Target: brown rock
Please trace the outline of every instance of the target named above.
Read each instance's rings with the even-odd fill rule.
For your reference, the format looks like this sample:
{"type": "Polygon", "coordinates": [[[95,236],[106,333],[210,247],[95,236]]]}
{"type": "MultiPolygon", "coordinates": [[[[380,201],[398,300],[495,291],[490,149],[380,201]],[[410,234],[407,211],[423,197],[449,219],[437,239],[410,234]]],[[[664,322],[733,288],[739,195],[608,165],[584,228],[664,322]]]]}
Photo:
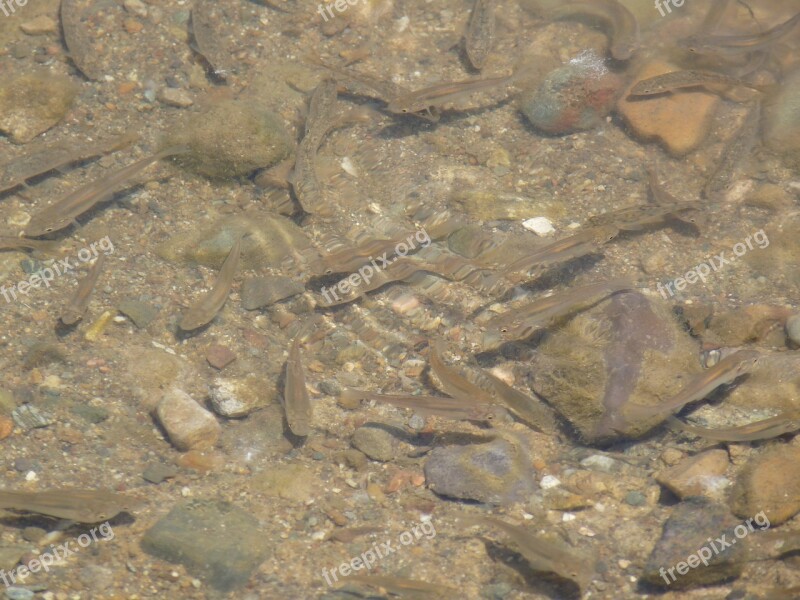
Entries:
{"type": "Polygon", "coordinates": [[[681,91],[677,93],[657,96],[645,99],[627,99],[628,93],[637,82],[648,78],[680,69],[665,62],[655,61],[646,64],[637,74],[617,104],[617,109],[632,131],[635,136],[647,141],[656,140],[675,156],[684,155],[698,147],[708,133],[713,115],[720,101],[718,96],[704,91],[690,92],[681,91]]]}
{"type": "Polygon", "coordinates": [[[222,369],[231,363],[236,359],[236,354],[227,347],[219,344],[211,344],[206,351],[206,358],[211,366],[217,369],[222,369]]]}
{"type": "Polygon", "coordinates": [[[749,461],[739,475],[731,494],[730,505],[733,513],[742,518],[752,517],[763,511],[773,527],[787,521],[800,511],[800,447],[777,445],[767,449],[749,461]]]}
{"type": "Polygon", "coordinates": [[[201,406],[184,391],[177,388],[172,388],[164,394],[156,409],[156,417],[167,432],[170,440],[177,449],[184,451],[192,449],[207,449],[213,447],[220,435],[221,427],[212,413],[201,406]]]}
{"type": "Polygon", "coordinates": [[[708,451],[686,459],[674,466],[655,475],[655,480],[682,499],[691,496],[706,496],[712,498],[720,498],[724,489],[731,483],[724,475],[729,464],[727,452],[720,449],[708,451]]]}

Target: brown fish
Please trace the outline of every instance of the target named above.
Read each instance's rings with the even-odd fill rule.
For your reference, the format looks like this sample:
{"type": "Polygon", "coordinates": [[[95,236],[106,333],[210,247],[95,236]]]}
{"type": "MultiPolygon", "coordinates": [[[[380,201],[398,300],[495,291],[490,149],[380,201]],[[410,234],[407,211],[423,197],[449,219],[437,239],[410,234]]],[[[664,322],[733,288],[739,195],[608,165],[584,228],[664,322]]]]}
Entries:
{"type": "Polygon", "coordinates": [[[689,425],[674,417],[668,418],[668,424],[671,428],[698,436],[707,439],[728,442],[745,442],[769,439],[800,430],[800,409],[782,412],[776,416],[735,427],[711,429],[698,427],[689,425]]]}
{"type": "Polygon", "coordinates": [[[306,384],[300,348],[301,334],[298,334],[291,344],[286,369],[286,377],[284,391],[284,408],[289,428],[294,435],[301,437],[308,436],[311,430],[312,414],[312,408],[306,384]]]}
{"type": "Polygon", "coordinates": [[[99,156],[115,152],[133,144],[139,137],[137,133],[130,131],[116,138],[86,145],[76,148],[74,143],[64,143],[48,147],[43,150],[15,158],[0,166],[0,193],[7,191],[24,184],[27,180],[61,168],[99,156]]]}
{"type": "Polygon", "coordinates": [[[775,44],[788,36],[800,21],[800,12],[790,19],[766,31],[756,34],[732,35],[720,35],[704,34],[691,36],[681,41],[680,45],[692,52],[698,54],[725,55],[739,55],[765,49],[775,44]]]}
{"type": "Polygon", "coordinates": [[[23,513],[32,513],[60,519],[65,519],[82,523],[94,523],[109,520],[121,512],[129,512],[140,507],[143,503],[140,499],[107,490],[90,490],[66,488],[32,492],[12,491],[4,490],[0,491],[0,509],[23,513]]]}
{"type": "Polygon", "coordinates": [[[61,314],[60,319],[63,324],[69,326],[74,324],[81,320],[88,305],[89,299],[105,263],[106,254],[101,253],[96,260],[90,269],[88,274],[79,284],[75,293],[61,314]]]}
{"type": "Polygon", "coordinates": [[[346,388],[342,393],[342,399],[351,401],[358,400],[368,400],[387,403],[398,407],[412,409],[422,414],[457,420],[484,421],[491,421],[495,415],[496,406],[478,401],[426,395],[403,395],[383,394],[350,388],[346,388]]]}
{"type": "Polygon", "coordinates": [[[490,517],[472,516],[462,516],[461,520],[468,526],[477,525],[489,526],[498,529],[503,532],[514,545],[515,549],[521,554],[534,570],[554,573],[577,584],[583,594],[596,576],[596,572],[592,567],[590,558],[567,544],[555,535],[546,535],[535,533],[529,529],[509,524],[502,520],[490,517]]]}
{"type": "Polygon", "coordinates": [[[551,319],[566,315],[574,311],[579,306],[621,291],[636,289],[633,283],[626,279],[616,279],[586,285],[572,289],[537,300],[526,306],[511,310],[495,317],[486,323],[486,328],[499,331],[504,340],[518,340],[525,339],[551,319]]]}
{"type": "Polygon", "coordinates": [[[494,42],[495,32],[495,10],[496,0],[475,0],[465,36],[465,50],[471,65],[476,69],[482,69],[491,51],[494,42]]]}
{"type": "Polygon", "coordinates": [[[747,87],[762,92],[769,92],[775,89],[775,85],[763,85],[750,83],[744,80],[711,71],[699,70],[679,70],[662,74],[637,82],[628,94],[632,96],[647,96],[665,93],[687,88],[699,87],[714,88],[720,85],[724,88],[735,87],[747,87]]]}
{"type": "Polygon", "coordinates": [[[473,93],[490,88],[500,88],[511,84],[518,78],[519,72],[507,76],[482,79],[476,79],[438,84],[393,98],[387,105],[387,111],[396,114],[423,113],[468,96],[473,93]]]}
{"type": "Polygon", "coordinates": [[[555,19],[576,15],[586,15],[608,23],[611,30],[611,40],[610,51],[613,58],[617,60],[628,60],[639,47],[639,27],[635,16],[624,6],[616,0],[584,0],[582,1],[568,1],[559,5],[551,15],[555,19]]]}
{"type": "Polygon", "coordinates": [[[97,205],[111,198],[114,194],[117,186],[121,184],[151,164],[161,159],[188,151],[186,146],[168,148],[141,159],[106,176],[94,181],[71,192],[33,215],[25,230],[25,235],[29,237],[38,237],[65,228],[74,223],[76,218],[97,205]]]}
{"type": "Polygon", "coordinates": [[[441,585],[428,583],[427,582],[397,577],[377,575],[350,575],[343,579],[342,585],[351,582],[359,583],[368,586],[382,594],[390,594],[400,598],[422,600],[448,600],[454,598],[459,591],[453,588],[441,585]]]}
{"type": "Polygon", "coordinates": [[[210,323],[225,303],[230,292],[240,261],[242,236],[240,236],[232,247],[220,270],[216,280],[211,290],[199,298],[186,312],[179,323],[179,327],[184,331],[190,331],[210,323]]]}
{"type": "Polygon", "coordinates": [[[677,394],[662,404],[651,406],[644,406],[629,402],[627,409],[630,415],[636,418],[646,418],[678,411],[688,404],[705,398],[718,387],[732,383],[741,376],[749,373],[762,356],[758,351],[747,348],[738,351],[728,356],[706,371],[696,377],[690,382],[677,394]]]}

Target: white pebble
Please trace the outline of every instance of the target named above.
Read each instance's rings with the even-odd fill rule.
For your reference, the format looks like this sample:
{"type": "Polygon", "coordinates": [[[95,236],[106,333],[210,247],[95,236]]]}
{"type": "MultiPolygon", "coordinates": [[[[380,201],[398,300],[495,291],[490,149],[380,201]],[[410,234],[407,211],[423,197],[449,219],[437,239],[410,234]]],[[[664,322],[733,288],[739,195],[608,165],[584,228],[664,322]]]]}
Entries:
{"type": "Polygon", "coordinates": [[[537,234],[542,236],[552,234],[555,230],[550,220],[546,217],[533,217],[523,222],[522,224],[524,228],[537,234]]]}
{"type": "Polygon", "coordinates": [[[556,487],[562,484],[557,477],[550,475],[545,475],[540,482],[540,487],[543,489],[548,489],[556,487]]]}

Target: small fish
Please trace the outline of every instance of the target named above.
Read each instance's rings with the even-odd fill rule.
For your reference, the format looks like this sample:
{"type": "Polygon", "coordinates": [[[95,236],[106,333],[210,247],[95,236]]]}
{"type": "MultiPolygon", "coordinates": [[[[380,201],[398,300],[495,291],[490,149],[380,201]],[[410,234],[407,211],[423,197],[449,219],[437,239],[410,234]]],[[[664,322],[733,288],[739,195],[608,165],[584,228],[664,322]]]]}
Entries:
{"type": "Polygon", "coordinates": [[[496,0],[475,0],[465,36],[465,50],[471,65],[478,70],[482,69],[494,43],[495,31],[495,8],[496,0]]]}
{"type": "Polygon", "coordinates": [[[553,411],[541,401],[518,390],[508,384],[488,371],[483,370],[482,374],[494,389],[496,399],[516,417],[532,428],[542,433],[553,433],[556,429],[556,421],[553,415],[553,411]]]}
{"type": "Polygon", "coordinates": [[[704,34],[691,36],[678,43],[693,53],[701,54],[722,55],[739,55],[765,49],[775,44],[788,36],[800,21],[800,12],[790,19],[764,32],[757,34],[731,35],[716,35],[704,34]]]}
{"type": "Polygon", "coordinates": [[[81,20],[83,11],[76,0],[61,0],[59,11],[64,41],[72,61],[78,70],[88,79],[94,81],[99,80],[102,74],[96,63],[96,55],[91,43],[92,36],[89,32],[87,27],[81,20]]]}
{"type": "Polygon", "coordinates": [[[491,421],[495,415],[495,408],[490,404],[474,400],[466,401],[457,398],[423,395],[401,395],[383,394],[362,390],[348,388],[342,391],[342,398],[346,400],[367,400],[388,403],[398,407],[412,409],[422,414],[456,420],[485,421],[491,421]]]}
{"type": "Polygon", "coordinates": [[[29,239],[21,237],[9,236],[0,236],[0,250],[8,250],[29,249],[35,252],[48,253],[53,253],[58,249],[59,243],[54,241],[29,239]]]}
{"type": "Polygon", "coordinates": [[[589,254],[599,252],[601,245],[614,239],[619,233],[620,229],[612,224],[605,224],[600,226],[586,228],[573,235],[551,242],[512,262],[503,269],[504,274],[508,276],[521,275],[527,278],[532,269],[545,267],[589,254]]]}
{"type": "Polygon", "coordinates": [[[398,577],[373,575],[349,575],[343,581],[341,585],[346,585],[349,581],[369,586],[383,595],[388,594],[406,599],[425,600],[448,600],[454,597],[459,591],[451,587],[398,577]]]}
{"type": "Polygon", "coordinates": [[[215,0],[195,0],[191,10],[191,28],[196,50],[209,66],[213,76],[225,81],[231,71],[230,65],[232,58],[231,54],[220,42],[221,35],[217,30],[225,20],[225,15],[220,6],[215,0]]]}
{"type": "Polygon", "coordinates": [[[240,262],[241,246],[243,236],[240,236],[233,245],[222,266],[211,290],[199,298],[187,311],[183,316],[179,324],[180,329],[184,331],[190,331],[203,326],[211,322],[227,300],[240,262]]]}
{"type": "Polygon", "coordinates": [[[444,392],[460,401],[478,403],[486,405],[490,404],[494,401],[489,394],[464,376],[455,369],[446,365],[442,356],[444,345],[440,340],[431,344],[429,360],[432,372],[436,375],[444,392]]]}
{"type": "Polygon", "coordinates": [[[99,156],[115,152],[133,144],[139,137],[137,133],[131,131],[116,138],[82,146],[76,149],[73,144],[64,143],[54,146],[50,146],[43,150],[15,158],[0,167],[0,193],[10,190],[20,185],[24,185],[27,180],[61,168],[99,156]]]}
{"type": "Polygon", "coordinates": [[[590,284],[542,298],[526,306],[506,312],[493,318],[485,324],[486,328],[492,330],[498,330],[503,338],[507,340],[520,340],[525,339],[551,319],[563,316],[575,311],[577,307],[588,302],[622,291],[635,289],[633,283],[626,279],[617,279],[590,284]]]}
{"type": "Polygon", "coordinates": [[[592,567],[590,558],[570,546],[554,534],[550,535],[545,535],[534,533],[528,529],[510,524],[496,518],[476,516],[463,516],[459,518],[468,526],[477,525],[493,527],[503,532],[513,543],[515,548],[530,565],[533,570],[554,573],[577,584],[583,594],[597,574],[592,567]]]}
{"type": "Polygon", "coordinates": [[[286,378],[284,390],[284,407],[288,426],[293,434],[300,437],[308,436],[311,430],[312,414],[312,407],[307,389],[300,348],[301,334],[297,334],[291,345],[286,370],[286,378]]]}
{"type": "Polygon", "coordinates": [[[465,97],[475,92],[491,88],[504,87],[511,84],[519,77],[519,72],[507,76],[482,79],[478,79],[438,84],[393,98],[387,105],[387,111],[396,114],[423,113],[428,112],[433,108],[438,108],[443,105],[465,97]]]}
{"type": "Polygon", "coordinates": [[[739,130],[724,149],[719,163],[707,181],[703,189],[704,198],[711,199],[727,190],[735,179],[740,171],[742,163],[748,158],[759,137],[761,127],[762,105],[761,100],[756,100],[752,106],[739,130]]]}
{"type": "Polygon", "coordinates": [[[101,253],[96,260],[90,269],[88,274],[79,284],[75,293],[61,314],[60,319],[63,324],[69,326],[73,325],[82,319],[83,315],[87,308],[90,296],[96,285],[97,281],[105,263],[106,254],[101,253]]]}
{"type": "Polygon", "coordinates": [[[79,188],[69,193],[37,213],[33,215],[24,233],[27,237],[38,237],[67,227],[74,222],[76,218],[114,195],[116,187],[124,182],[151,164],[161,159],[183,153],[189,150],[184,146],[168,148],[150,156],[141,159],[106,176],[79,188]]]}
{"type": "Polygon", "coordinates": [[[660,94],[686,88],[699,87],[712,88],[716,86],[731,87],[747,87],[762,92],[769,92],[775,89],[775,85],[763,85],[750,83],[743,80],[712,71],[696,70],[680,70],[662,74],[637,82],[628,94],[632,96],[646,96],[660,94]]]}
{"type": "Polygon", "coordinates": [[[639,27],[635,16],[624,6],[616,0],[585,0],[583,1],[568,1],[559,5],[551,16],[556,19],[574,15],[586,15],[604,21],[610,25],[611,31],[610,53],[615,60],[628,60],[639,47],[639,27]]]}
{"type": "Polygon", "coordinates": [[[66,488],[32,492],[0,490],[0,509],[23,513],[32,513],[60,519],[65,519],[82,523],[94,523],[109,520],[121,512],[129,512],[142,506],[143,502],[137,498],[105,490],[90,490],[66,488]]]}
{"type": "Polygon", "coordinates": [[[718,387],[732,383],[741,376],[749,373],[758,362],[761,356],[758,351],[751,349],[742,349],[723,359],[713,367],[696,377],[675,396],[662,404],[651,406],[646,406],[628,403],[627,412],[634,418],[647,418],[668,413],[676,412],[688,404],[705,398],[718,387]]]}
{"type": "Polygon", "coordinates": [[[654,203],[646,205],[638,205],[587,218],[587,223],[595,227],[600,226],[613,225],[621,231],[638,231],[658,225],[662,225],[671,220],[680,220],[684,222],[683,213],[699,211],[705,205],[698,201],[679,201],[659,184],[655,172],[648,168],[648,182],[654,203]]]}
{"type": "Polygon", "coordinates": [[[691,426],[674,417],[669,417],[667,423],[670,428],[699,436],[706,439],[728,442],[745,442],[769,439],[800,430],[800,410],[784,411],[776,416],[735,427],[713,429],[691,426]]]}

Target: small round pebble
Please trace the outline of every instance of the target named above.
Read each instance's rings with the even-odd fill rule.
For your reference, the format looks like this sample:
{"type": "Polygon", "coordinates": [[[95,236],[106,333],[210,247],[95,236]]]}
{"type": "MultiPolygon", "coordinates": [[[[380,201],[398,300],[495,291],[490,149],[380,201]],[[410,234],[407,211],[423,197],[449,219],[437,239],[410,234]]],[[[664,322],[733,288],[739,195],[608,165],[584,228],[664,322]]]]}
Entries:
{"type": "Polygon", "coordinates": [[[793,344],[800,346],[800,314],[789,317],[786,323],[786,331],[789,338],[793,344]]]}

